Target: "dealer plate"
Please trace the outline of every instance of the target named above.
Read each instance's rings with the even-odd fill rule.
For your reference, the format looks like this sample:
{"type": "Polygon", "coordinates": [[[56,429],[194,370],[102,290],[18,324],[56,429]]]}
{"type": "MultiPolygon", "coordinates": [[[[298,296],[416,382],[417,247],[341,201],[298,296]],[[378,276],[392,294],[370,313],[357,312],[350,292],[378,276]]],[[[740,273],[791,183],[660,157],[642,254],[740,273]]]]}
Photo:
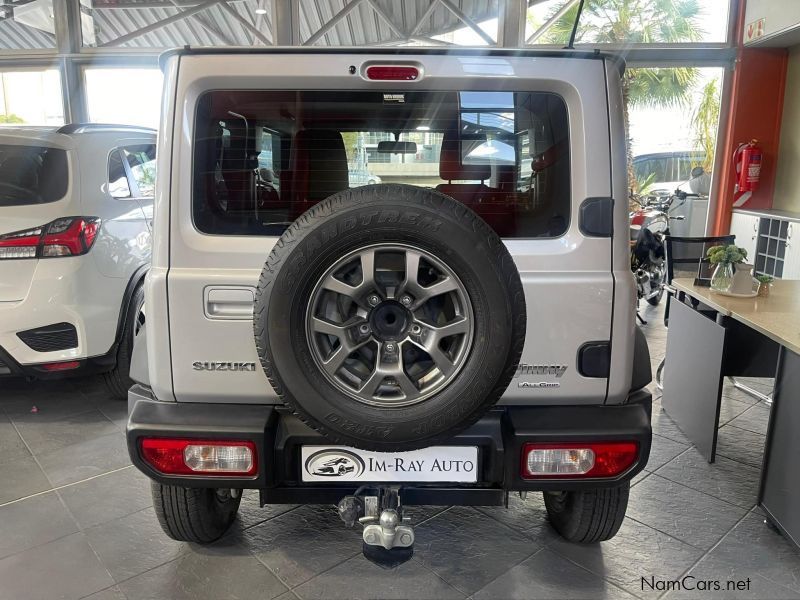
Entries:
{"type": "Polygon", "coordinates": [[[467,446],[436,446],[408,452],[374,452],[342,446],[316,446],[308,445],[301,448],[302,482],[412,482],[473,483],[477,481],[478,458],[478,448],[467,446]]]}

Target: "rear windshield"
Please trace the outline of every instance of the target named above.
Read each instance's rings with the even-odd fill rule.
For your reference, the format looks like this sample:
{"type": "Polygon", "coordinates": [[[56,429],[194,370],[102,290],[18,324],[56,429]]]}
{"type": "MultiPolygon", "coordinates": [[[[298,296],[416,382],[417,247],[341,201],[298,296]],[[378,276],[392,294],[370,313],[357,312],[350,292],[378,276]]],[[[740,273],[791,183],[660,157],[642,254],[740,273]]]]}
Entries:
{"type": "Polygon", "coordinates": [[[0,206],[15,206],[47,203],[57,201],[65,196],[68,184],[68,172],[66,150],[39,146],[17,145],[0,145],[0,206]]]}
{"type": "Polygon", "coordinates": [[[280,235],[297,216],[321,200],[344,189],[382,183],[400,183],[436,189],[473,209],[503,237],[558,237],[566,232],[570,217],[570,181],[567,107],[561,97],[550,93],[465,91],[459,92],[423,91],[247,91],[211,91],[202,96],[197,106],[194,153],[193,221],[203,233],[239,235],[280,235]]]}

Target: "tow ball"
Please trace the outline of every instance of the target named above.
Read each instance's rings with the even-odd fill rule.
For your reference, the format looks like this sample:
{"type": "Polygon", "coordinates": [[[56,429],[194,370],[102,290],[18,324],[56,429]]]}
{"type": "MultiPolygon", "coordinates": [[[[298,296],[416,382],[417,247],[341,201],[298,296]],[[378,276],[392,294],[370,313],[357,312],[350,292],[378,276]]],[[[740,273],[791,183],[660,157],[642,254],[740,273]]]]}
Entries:
{"type": "Polygon", "coordinates": [[[366,488],[359,488],[353,495],[342,498],[337,507],[339,516],[348,527],[353,527],[356,521],[363,525],[362,540],[362,551],[365,557],[372,562],[386,568],[391,568],[407,561],[413,556],[413,546],[415,539],[414,530],[409,523],[410,519],[403,516],[399,486],[377,487],[365,493],[366,488]]]}

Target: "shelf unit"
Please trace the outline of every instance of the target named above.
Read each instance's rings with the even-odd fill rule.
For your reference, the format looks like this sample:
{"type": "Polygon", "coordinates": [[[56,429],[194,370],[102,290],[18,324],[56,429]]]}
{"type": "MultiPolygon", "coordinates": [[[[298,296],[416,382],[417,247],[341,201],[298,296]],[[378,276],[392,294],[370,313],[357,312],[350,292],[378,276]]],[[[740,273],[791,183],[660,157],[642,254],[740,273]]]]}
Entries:
{"type": "Polygon", "coordinates": [[[759,226],[756,246],[755,263],[754,273],[768,275],[778,278],[783,278],[789,234],[789,222],[782,219],[761,217],[759,221],[759,226]]]}

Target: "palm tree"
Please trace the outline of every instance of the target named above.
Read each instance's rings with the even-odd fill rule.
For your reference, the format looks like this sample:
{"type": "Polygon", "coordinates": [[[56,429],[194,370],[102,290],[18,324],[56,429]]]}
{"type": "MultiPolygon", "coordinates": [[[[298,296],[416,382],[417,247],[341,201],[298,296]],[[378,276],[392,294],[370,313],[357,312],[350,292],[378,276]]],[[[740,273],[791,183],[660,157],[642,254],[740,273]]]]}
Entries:
{"type": "MultiPolygon", "coordinates": [[[[576,43],[610,44],[620,48],[631,44],[680,43],[699,41],[702,34],[697,18],[700,11],[699,0],[586,0],[575,39],[576,43]]],[[[627,69],[623,78],[622,87],[629,187],[633,190],[638,189],[633,169],[629,123],[629,110],[631,106],[644,106],[662,108],[685,106],[698,77],[698,69],[691,67],[649,68],[627,69]]],[[[551,26],[541,39],[543,43],[567,44],[578,9],[577,3],[551,26]]]]}

